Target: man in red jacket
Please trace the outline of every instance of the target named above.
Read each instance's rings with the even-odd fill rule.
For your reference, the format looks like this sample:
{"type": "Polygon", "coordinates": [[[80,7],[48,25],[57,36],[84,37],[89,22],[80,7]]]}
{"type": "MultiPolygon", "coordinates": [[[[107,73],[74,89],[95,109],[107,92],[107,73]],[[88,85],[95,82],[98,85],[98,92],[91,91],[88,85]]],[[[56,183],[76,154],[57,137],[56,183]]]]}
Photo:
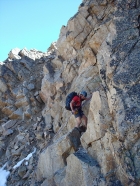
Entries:
{"type": "Polygon", "coordinates": [[[87,118],[84,114],[82,110],[82,103],[83,101],[91,99],[92,96],[91,95],[88,99],[87,97],[87,93],[86,91],[82,91],[79,95],[75,96],[74,97],[70,103],[70,105],[72,112],[74,115],[76,119],[76,126],[79,130],[80,125],[83,119],[84,123],[84,125],[87,129],[87,118]]]}

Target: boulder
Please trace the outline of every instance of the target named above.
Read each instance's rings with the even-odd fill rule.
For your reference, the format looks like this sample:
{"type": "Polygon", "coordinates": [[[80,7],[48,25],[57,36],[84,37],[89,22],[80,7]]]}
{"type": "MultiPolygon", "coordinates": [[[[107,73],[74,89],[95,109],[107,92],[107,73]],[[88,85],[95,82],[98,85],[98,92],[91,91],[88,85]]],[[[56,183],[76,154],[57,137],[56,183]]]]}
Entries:
{"type": "MultiPolygon", "coordinates": [[[[56,185],[67,186],[71,186],[73,185],[78,186],[80,185],[85,186],[89,186],[94,185],[95,181],[97,182],[96,185],[100,185],[101,186],[105,185],[105,180],[102,176],[100,170],[100,168],[97,162],[90,156],[83,150],[85,149],[80,149],[75,153],[70,155],[67,159],[67,163],[66,172],[63,179],[60,181],[56,183],[56,185]]],[[[57,181],[56,179],[54,180],[57,181]]],[[[56,178],[56,176],[54,177],[56,178]]]]}
{"type": "Polygon", "coordinates": [[[13,127],[17,122],[17,120],[10,120],[8,121],[2,125],[3,130],[6,130],[13,127]]]}
{"type": "Polygon", "coordinates": [[[5,91],[6,93],[7,87],[7,86],[3,80],[1,78],[0,81],[0,91],[4,93],[5,91]]]}
{"type": "Polygon", "coordinates": [[[66,159],[69,155],[77,150],[80,144],[80,135],[78,130],[74,129],[72,131],[63,136],[59,139],[53,144],[49,146],[40,154],[39,158],[37,171],[38,179],[46,178],[50,180],[53,180],[53,175],[54,177],[55,172],[62,168],[64,168],[66,165],[66,159]]]}
{"type": "Polygon", "coordinates": [[[4,136],[8,136],[14,132],[12,129],[8,129],[4,131],[3,134],[4,136]]]}
{"type": "Polygon", "coordinates": [[[11,119],[22,119],[23,117],[23,113],[22,108],[20,108],[18,109],[12,113],[9,117],[11,119]]]}
{"type": "Polygon", "coordinates": [[[18,108],[27,106],[28,104],[29,106],[29,101],[27,97],[22,97],[24,98],[19,99],[15,102],[15,106],[18,108]]]}
{"type": "Polygon", "coordinates": [[[20,166],[18,169],[18,174],[22,179],[26,173],[27,169],[26,166],[20,166]]]}
{"type": "Polygon", "coordinates": [[[112,119],[110,114],[109,111],[107,100],[105,99],[105,95],[103,91],[97,91],[93,93],[92,99],[90,103],[89,113],[88,118],[89,118],[88,122],[87,129],[86,133],[84,133],[81,139],[81,141],[83,145],[87,145],[92,142],[98,140],[104,136],[111,122],[111,118],[112,119]]]}
{"type": "Polygon", "coordinates": [[[16,107],[15,107],[13,105],[9,106],[3,107],[2,112],[6,115],[11,115],[16,109],[16,107]]]}
{"type": "Polygon", "coordinates": [[[13,49],[9,52],[8,57],[11,59],[20,59],[22,58],[18,55],[20,51],[20,49],[19,48],[15,48],[13,49]]]}

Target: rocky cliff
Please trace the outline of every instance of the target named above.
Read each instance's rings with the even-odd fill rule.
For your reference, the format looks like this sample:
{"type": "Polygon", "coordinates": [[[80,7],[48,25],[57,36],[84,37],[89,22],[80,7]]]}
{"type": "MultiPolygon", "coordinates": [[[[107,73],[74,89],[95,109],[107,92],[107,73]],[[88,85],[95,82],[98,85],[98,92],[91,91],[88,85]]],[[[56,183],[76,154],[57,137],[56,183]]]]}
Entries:
{"type": "Polygon", "coordinates": [[[140,4],[139,0],[83,0],[76,14],[68,21],[67,26],[62,26],[59,37],[56,43],[52,43],[47,52],[45,53],[36,50],[16,49],[11,50],[3,64],[0,65],[0,160],[2,166],[6,163],[6,170],[11,171],[6,185],[15,186],[25,185],[36,186],[110,186],[136,186],[140,185],[140,60],[140,4]],[[73,91],[79,92],[85,89],[92,97],[90,101],[86,102],[83,106],[84,113],[88,118],[88,126],[86,132],[81,135],[75,128],[75,119],[73,115],[65,109],[65,99],[67,94],[73,91]],[[15,167],[19,161],[21,164],[15,167]]]}

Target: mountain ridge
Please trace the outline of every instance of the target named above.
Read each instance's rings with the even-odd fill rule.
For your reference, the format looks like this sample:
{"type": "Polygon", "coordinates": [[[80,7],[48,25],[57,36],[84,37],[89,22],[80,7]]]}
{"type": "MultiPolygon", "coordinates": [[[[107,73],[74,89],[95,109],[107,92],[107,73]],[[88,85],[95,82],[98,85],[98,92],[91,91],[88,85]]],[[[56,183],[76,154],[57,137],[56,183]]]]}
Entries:
{"type": "Polygon", "coordinates": [[[11,172],[6,185],[31,185],[35,186],[40,185],[69,186],[74,185],[91,186],[96,185],[101,186],[122,185],[126,186],[139,185],[140,181],[139,159],[140,109],[139,101],[140,99],[139,93],[140,87],[139,81],[140,73],[139,50],[140,46],[139,37],[139,15],[140,5],[138,1],[114,0],[83,0],[76,14],[68,21],[67,26],[62,26],[58,40],[51,45],[46,53],[34,49],[29,51],[25,48],[21,50],[17,49],[10,50],[8,57],[0,67],[0,150],[2,166],[7,162],[6,168],[11,172]],[[65,109],[65,101],[67,94],[73,91],[79,92],[86,89],[88,96],[92,93],[92,99],[83,105],[83,110],[88,119],[87,131],[81,135],[75,128],[75,119],[73,115],[65,109]],[[12,167],[33,151],[35,146],[36,151],[29,160],[24,161],[15,171],[12,167]]]}

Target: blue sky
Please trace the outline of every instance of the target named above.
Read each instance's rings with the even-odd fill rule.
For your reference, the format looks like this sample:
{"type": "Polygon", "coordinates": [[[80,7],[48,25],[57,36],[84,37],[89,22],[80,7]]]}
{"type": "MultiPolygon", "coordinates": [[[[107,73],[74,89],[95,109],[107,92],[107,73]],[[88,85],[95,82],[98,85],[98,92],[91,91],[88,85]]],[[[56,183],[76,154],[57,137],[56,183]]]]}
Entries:
{"type": "Polygon", "coordinates": [[[59,36],[62,25],[67,25],[68,20],[78,11],[78,7],[82,2],[82,0],[69,0],[71,1],[63,0],[51,0],[53,1],[47,0],[0,0],[0,61],[4,61],[8,56],[10,50],[17,47],[21,49],[25,47],[29,50],[33,48],[45,52],[52,42],[57,40],[59,36]]]}

